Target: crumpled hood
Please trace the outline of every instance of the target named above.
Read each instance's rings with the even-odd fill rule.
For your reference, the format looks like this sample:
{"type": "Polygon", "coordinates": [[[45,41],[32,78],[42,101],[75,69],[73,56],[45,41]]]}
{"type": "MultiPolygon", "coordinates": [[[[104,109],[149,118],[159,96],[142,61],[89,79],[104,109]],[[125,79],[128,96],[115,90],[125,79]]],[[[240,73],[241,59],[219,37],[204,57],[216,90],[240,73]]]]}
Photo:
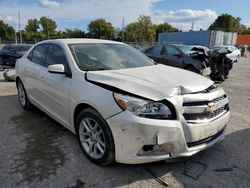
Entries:
{"type": "Polygon", "coordinates": [[[213,84],[214,82],[198,74],[188,71],[181,69],[163,65],[153,65],[155,66],[150,66],[134,68],[114,70],[96,71],[87,72],[87,80],[94,82],[103,84],[114,87],[127,92],[150,99],[155,100],[162,100],[162,99],[180,94],[184,94],[197,92],[205,90],[213,84]]]}

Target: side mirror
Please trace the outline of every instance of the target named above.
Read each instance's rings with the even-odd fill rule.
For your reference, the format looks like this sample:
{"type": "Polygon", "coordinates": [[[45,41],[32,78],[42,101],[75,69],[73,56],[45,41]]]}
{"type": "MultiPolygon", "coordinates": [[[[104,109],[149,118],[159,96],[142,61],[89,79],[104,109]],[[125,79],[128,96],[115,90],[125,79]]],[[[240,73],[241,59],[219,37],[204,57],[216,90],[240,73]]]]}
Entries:
{"type": "Polygon", "coordinates": [[[56,64],[52,65],[49,65],[48,68],[48,72],[56,74],[66,74],[64,65],[62,64],[56,64]]]}

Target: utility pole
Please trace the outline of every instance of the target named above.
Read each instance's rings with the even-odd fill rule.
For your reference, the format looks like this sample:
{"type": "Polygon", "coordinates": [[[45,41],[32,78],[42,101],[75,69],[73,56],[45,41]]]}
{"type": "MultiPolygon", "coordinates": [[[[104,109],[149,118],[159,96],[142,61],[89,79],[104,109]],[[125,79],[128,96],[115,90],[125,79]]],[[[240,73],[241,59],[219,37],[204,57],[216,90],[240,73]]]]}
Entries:
{"type": "Polygon", "coordinates": [[[194,29],[194,20],[192,20],[191,27],[191,31],[195,30],[194,29]]]}
{"type": "Polygon", "coordinates": [[[15,42],[17,45],[17,33],[15,28],[15,42]]]}
{"type": "Polygon", "coordinates": [[[122,42],[124,42],[124,32],[125,26],[124,28],[125,24],[124,18],[123,16],[122,23],[122,42]]]}
{"type": "Polygon", "coordinates": [[[18,16],[19,28],[20,42],[22,45],[22,37],[21,28],[20,15],[20,10],[18,10],[18,16]]]}

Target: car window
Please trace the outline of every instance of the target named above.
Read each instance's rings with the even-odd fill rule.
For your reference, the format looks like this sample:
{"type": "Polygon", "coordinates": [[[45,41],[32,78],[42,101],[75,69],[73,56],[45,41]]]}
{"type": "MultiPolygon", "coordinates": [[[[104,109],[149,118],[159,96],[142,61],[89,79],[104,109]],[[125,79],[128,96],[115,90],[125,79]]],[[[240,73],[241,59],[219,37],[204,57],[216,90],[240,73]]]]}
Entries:
{"type": "Polygon", "coordinates": [[[5,45],[2,49],[7,50],[9,50],[9,45],[5,45]]]}
{"type": "Polygon", "coordinates": [[[146,53],[154,56],[158,56],[161,55],[162,47],[163,46],[156,46],[154,47],[153,47],[146,52],[146,53]]]}
{"type": "Polygon", "coordinates": [[[67,60],[63,51],[60,46],[53,44],[51,44],[48,49],[47,55],[46,58],[46,64],[47,66],[56,64],[60,64],[67,65],[67,60]]]}
{"type": "Polygon", "coordinates": [[[30,52],[32,53],[31,57],[29,57],[31,61],[35,63],[40,65],[44,65],[45,61],[45,55],[48,45],[46,44],[43,44],[36,46],[33,51],[34,52],[30,52]]]}
{"type": "Polygon", "coordinates": [[[183,46],[185,45],[181,46],[182,45],[178,46],[177,46],[183,53],[188,55],[194,52],[196,52],[191,50],[195,47],[191,46],[183,46]]]}
{"type": "Polygon", "coordinates": [[[165,49],[164,54],[171,56],[173,56],[181,53],[176,49],[176,48],[171,46],[167,46],[165,49]]]}

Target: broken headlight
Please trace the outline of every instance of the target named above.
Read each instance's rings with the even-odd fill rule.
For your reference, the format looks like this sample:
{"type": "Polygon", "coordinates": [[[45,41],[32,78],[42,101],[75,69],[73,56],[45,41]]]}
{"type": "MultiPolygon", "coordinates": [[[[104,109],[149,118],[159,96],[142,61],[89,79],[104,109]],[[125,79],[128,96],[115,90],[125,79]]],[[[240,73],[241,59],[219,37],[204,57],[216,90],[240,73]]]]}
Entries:
{"type": "Polygon", "coordinates": [[[137,98],[132,96],[115,93],[114,92],[114,97],[118,105],[124,110],[126,110],[132,113],[137,116],[154,119],[174,119],[175,117],[172,112],[170,108],[165,104],[161,102],[155,102],[150,100],[137,98]]]}

